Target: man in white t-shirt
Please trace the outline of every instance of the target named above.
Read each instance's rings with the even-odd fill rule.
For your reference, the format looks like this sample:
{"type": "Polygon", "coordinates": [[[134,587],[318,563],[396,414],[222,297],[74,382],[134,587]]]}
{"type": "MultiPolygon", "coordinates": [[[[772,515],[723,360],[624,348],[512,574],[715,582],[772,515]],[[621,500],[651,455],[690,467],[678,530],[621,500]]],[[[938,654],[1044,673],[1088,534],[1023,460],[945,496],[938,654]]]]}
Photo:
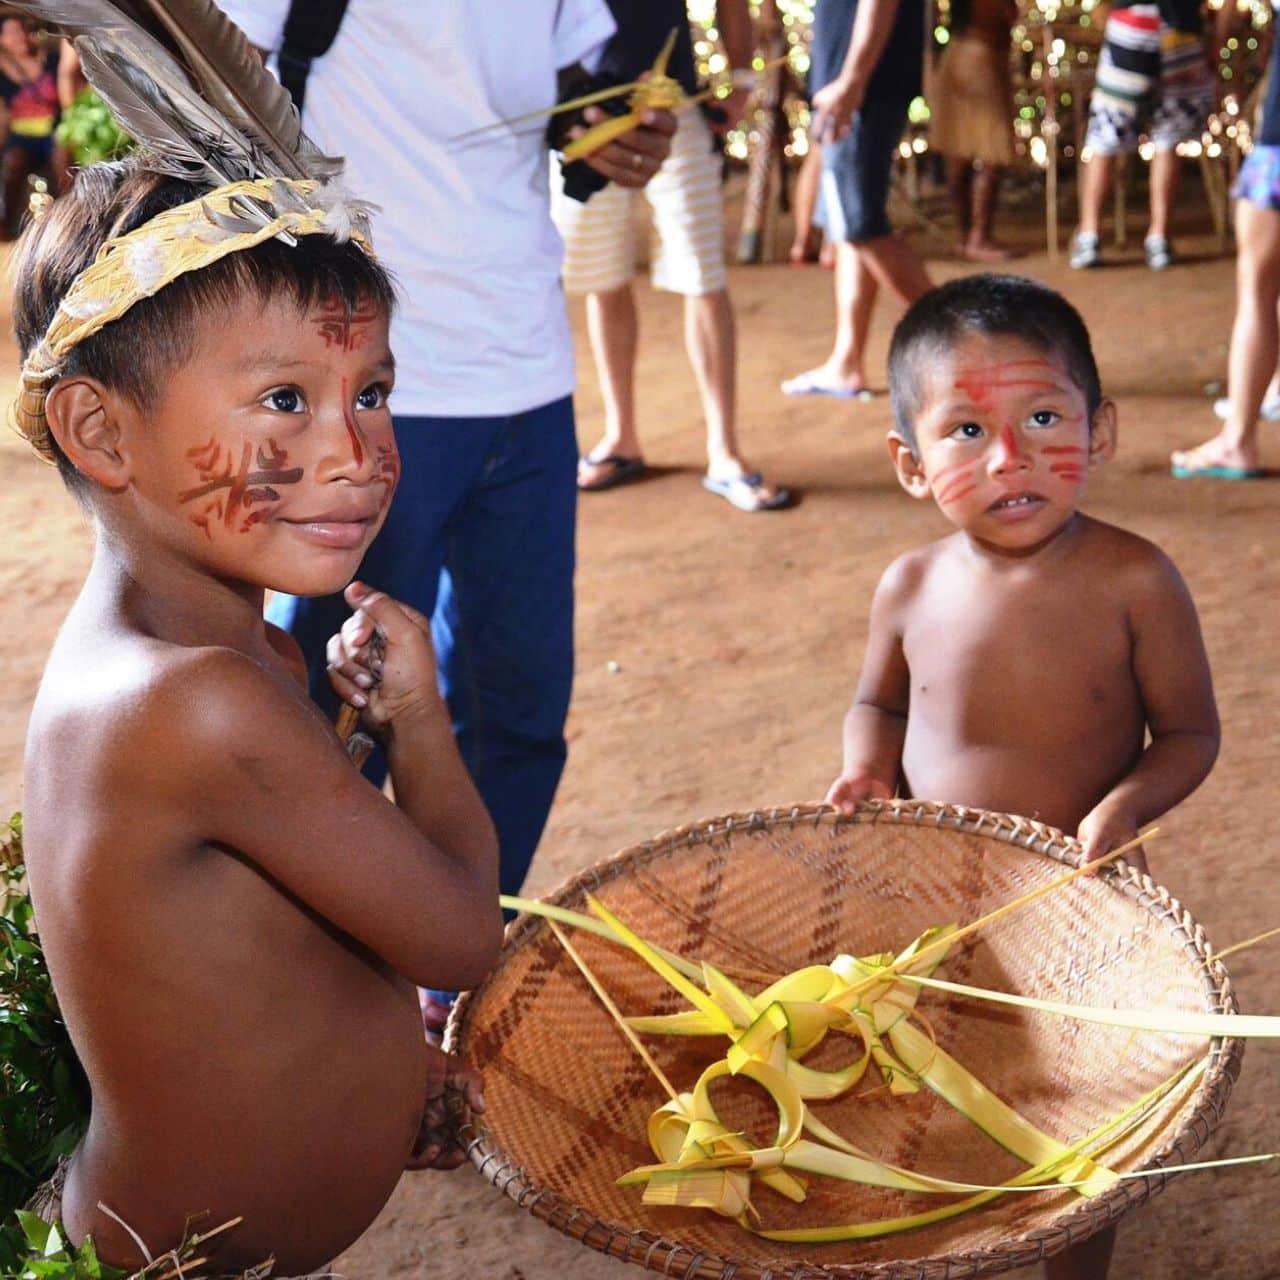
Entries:
{"type": "MultiPolygon", "coordinates": [[[[361,579],[432,616],[441,676],[462,752],[500,833],[503,891],[518,892],[541,833],[566,757],[563,727],[571,688],[576,445],[571,396],[575,380],[572,345],[560,282],[562,245],[549,214],[549,154],[541,121],[459,137],[555,102],[558,73],[579,63],[589,68],[615,27],[605,0],[433,0],[429,6],[394,0],[351,0],[330,51],[314,61],[306,86],[303,128],[324,151],[346,156],[349,184],[381,207],[374,224],[375,248],[398,282],[402,300],[391,331],[398,372],[392,404],[404,472],[388,521],[361,568],[361,579]]],[[[330,705],[323,646],[348,613],[340,597],[310,600],[276,597],[269,615],[296,635],[308,659],[313,697],[330,705]]],[[[592,156],[592,168],[625,185],[644,185],[668,154],[674,119],[654,112],[643,125],[592,156]]],[[[217,0],[256,46],[275,53],[281,42],[290,0],[217,0]]],[[[385,767],[375,757],[369,770],[378,782],[385,767]]]]}

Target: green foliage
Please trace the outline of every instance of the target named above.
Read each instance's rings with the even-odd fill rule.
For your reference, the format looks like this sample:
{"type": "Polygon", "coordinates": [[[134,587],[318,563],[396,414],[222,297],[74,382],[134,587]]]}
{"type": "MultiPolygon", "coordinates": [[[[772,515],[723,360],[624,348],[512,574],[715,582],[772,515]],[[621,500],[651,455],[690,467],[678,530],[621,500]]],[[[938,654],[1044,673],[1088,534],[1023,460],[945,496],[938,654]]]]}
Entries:
{"type": "Polygon", "coordinates": [[[31,901],[25,890],[21,816],[16,814],[0,832],[0,1278],[57,1277],[67,1280],[95,1280],[108,1274],[93,1254],[92,1246],[72,1252],[54,1229],[33,1215],[18,1213],[41,1184],[50,1178],[62,1158],[70,1154],[84,1133],[89,1117],[90,1101],[88,1085],[61,1016],[35,928],[31,901]]]}
{"type": "Polygon", "coordinates": [[[121,129],[105,104],[92,89],[84,89],[74,100],[71,106],[63,114],[56,131],[56,141],[69,150],[74,166],[83,167],[118,156],[132,146],[131,140],[121,129]]]}
{"type": "Polygon", "coordinates": [[[18,1210],[16,1214],[25,1240],[26,1256],[19,1261],[20,1270],[13,1273],[0,1272],[4,1280],[119,1280],[125,1273],[99,1261],[91,1238],[86,1240],[80,1248],[74,1248],[64,1239],[58,1226],[46,1222],[36,1214],[18,1210]]]}

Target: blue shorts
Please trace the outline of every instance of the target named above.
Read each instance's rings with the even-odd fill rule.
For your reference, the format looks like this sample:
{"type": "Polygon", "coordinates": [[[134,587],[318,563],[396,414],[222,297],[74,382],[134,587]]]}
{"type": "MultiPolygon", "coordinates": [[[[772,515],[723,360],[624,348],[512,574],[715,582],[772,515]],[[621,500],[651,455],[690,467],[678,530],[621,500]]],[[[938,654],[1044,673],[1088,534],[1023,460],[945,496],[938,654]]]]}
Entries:
{"type": "Polygon", "coordinates": [[[849,134],[838,142],[822,144],[823,171],[820,192],[820,221],[831,240],[859,243],[887,236],[892,232],[886,209],[894,156],[906,125],[908,102],[876,100],[865,102],[855,117],[849,134]]]}
{"type": "Polygon", "coordinates": [[[1280,212],[1280,145],[1255,144],[1244,160],[1232,192],[1236,198],[1243,199],[1261,209],[1280,212]]]}

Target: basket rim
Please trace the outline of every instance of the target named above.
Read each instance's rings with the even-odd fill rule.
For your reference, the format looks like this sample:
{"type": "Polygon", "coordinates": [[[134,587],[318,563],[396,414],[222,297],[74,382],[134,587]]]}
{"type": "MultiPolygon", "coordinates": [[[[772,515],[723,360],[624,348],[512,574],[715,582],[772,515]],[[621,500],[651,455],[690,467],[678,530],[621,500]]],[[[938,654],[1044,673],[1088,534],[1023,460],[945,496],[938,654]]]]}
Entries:
{"type": "MultiPolygon", "coordinates": [[[[479,1173],[531,1215],[597,1252],[686,1280],[934,1280],[996,1274],[1036,1263],[1104,1229],[1164,1189],[1167,1176],[1127,1180],[1062,1214],[1050,1225],[974,1251],[862,1264],[779,1259],[776,1266],[731,1260],[652,1231],[602,1219],[535,1180],[509,1156],[485,1122],[462,1105],[457,1110],[458,1131],[466,1153],[479,1173]]],[[[859,802],[851,815],[824,804],[801,804],[736,813],[682,825],[628,847],[570,876],[539,900],[570,907],[605,884],[678,850],[734,834],[800,826],[853,826],[880,823],[948,829],[986,837],[1050,857],[1071,867],[1083,862],[1081,842],[1033,819],[946,803],[897,799],[859,802]]],[[[1239,1012],[1227,968],[1216,958],[1202,927],[1169,891],[1121,859],[1099,872],[1099,878],[1147,910],[1197,964],[1206,996],[1214,1012],[1239,1012]]],[[[1194,1109],[1182,1126],[1139,1168],[1172,1170],[1193,1158],[1217,1126],[1242,1064],[1244,1040],[1214,1039],[1210,1049],[1210,1064],[1194,1096],[1194,1109]]],[[[449,1019],[444,1044],[455,1051],[464,1043],[474,998],[532,937],[548,928],[544,919],[523,913],[510,923],[497,963],[480,987],[459,997],[449,1019]]]]}

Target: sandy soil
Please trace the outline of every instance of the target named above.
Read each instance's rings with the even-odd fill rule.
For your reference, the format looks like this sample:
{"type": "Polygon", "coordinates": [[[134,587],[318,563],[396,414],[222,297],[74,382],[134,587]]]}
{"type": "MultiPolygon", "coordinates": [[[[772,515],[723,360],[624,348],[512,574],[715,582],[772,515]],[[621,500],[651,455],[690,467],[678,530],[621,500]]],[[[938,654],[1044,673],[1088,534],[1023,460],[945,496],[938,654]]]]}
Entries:
{"type": "MultiPolygon", "coordinates": [[[[838,765],[838,726],[861,658],[869,595],[882,568],[896,553],[942,532],[940,517],[901,494],[884,457],[887,401],[853,406],[780,397],[778,380],[820,360],[829,343],[830,277],[819,269],[735,268],[731,285],[741,329],[741,419],[751,459],[804,497],[793,511],[749,519],[701,490],[701,427],[694,387],[682,350],[679,301],[641,288],[640,413],[652,480],[583,501],[581,511],[577,686],[570,726],[571,760],[528,888],[546,890],[583,865],[683,821],[740,809],[819,798],[838,765]]],[[[1033,253],[1018,268],[1057,285],[1080,307],[1091,327],[1106,387],[1121,407],[1121,453],[1092,488],[1087,509],[1156,540],[1182,567],[1201,609],[1225,729],[1222,756],[1210,781],[1166,821],[1153,868],[1222,947],[1280,923],[1280,895],[1275,894],[1275,831],[1280,823],[1280,707],[1272,674],[1280,660],[1276,518],[1280,483],[1173,483],[1166,472],[1169,449],[1201,439],[1213,425],[1205,385],[1222,378],[1233,297],[1232,268],[1202,233],[1181,238],[1189,262],[1157,276],[1143,269],[1132,249],[1113,267],[1082,277],[1033,253]]],[[[503,1280],[622,1276],[623,1269],[527,1218],[471,1171],[407,1176],[375,1225],[338,1264],[352,1278],[491,1276],[503,1280]]],[[[0,644],[0,799],[11,808],[21,803],[21,741],[44,655],[83,575],[90,545],[85,523],[52,474],[14,439],[0,441],[7,483],[0,489],[0,585],[21,621],[0,644]]],[[[1280,1167],[1185,1178],[1124,1223],[1114,1277],[1280,1278],[1280,1167]]],[[[1211,1151],[1220,1154],[1280,1149],[1280,1074],[1273,1046],[1255,1045],[1211,1151]]],[[[1239,956],[1231,965],[1245,1010],[1277,1012],[1275,945],[1239,956]]],[[[579,412],[583,447],[595,443],[600,401],[584,345],[579,412]]],[[[894,311],[886,305],[876,319],[869,368],[881,371],[894,311]]],[[[1280,467],[1280,439],[1269,433],[1264,459],[1280,467]]],[[[938,256],[938,279],[958,273],[960,265],[938,256]]]]}

